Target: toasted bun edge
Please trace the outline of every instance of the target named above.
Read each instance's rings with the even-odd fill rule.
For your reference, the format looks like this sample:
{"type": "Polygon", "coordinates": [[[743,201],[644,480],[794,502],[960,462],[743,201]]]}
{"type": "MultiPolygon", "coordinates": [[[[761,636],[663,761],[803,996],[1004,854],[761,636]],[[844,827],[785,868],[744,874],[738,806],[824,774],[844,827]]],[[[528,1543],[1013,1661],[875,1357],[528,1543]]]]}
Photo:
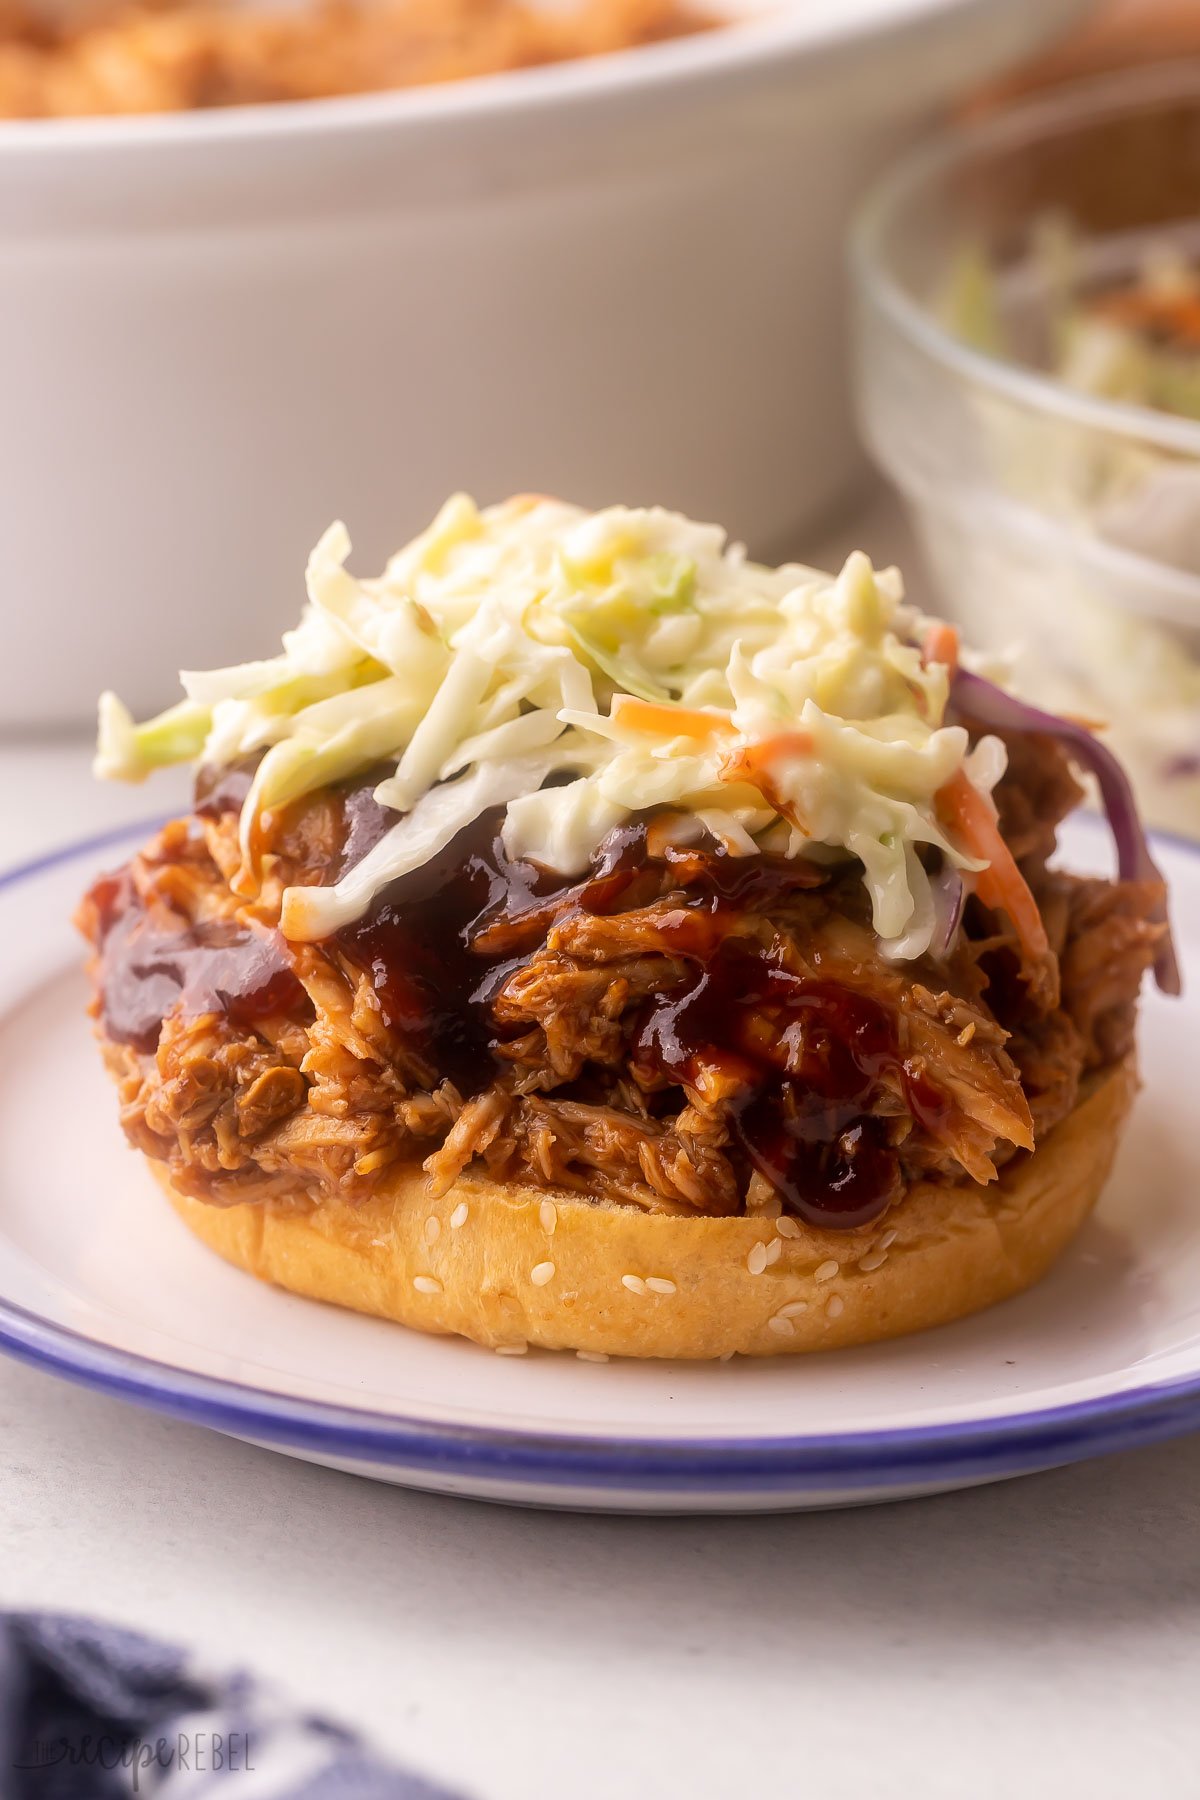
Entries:
{"type": "Polygon", "coordinates": [[[226,1260],[283,1289],[429,1332],[460,1335],[492,1348],[526,1345],[629,1357],[699,1359],[812,1352],[882,1340],[949,1322],[1021,1292],[1043,1276],[1083,1224],[1106,1181],[1138,1084],[1133,1057],[1086,1082],[1076,1107],[1031,1154],[1017,1157],[992,1185],[919,1183],[878,1222],[853,1232],[817,1230],[796,1222],[794,1236],[781,1235],[771,1218],[678,1217],[465,1174],[437,1198],[418,1166],[393,1171],[366,1202],[259,1202],[222,1208],[175,1190],[163,1165],[151,1166],[188,1229],[226,1260]]]}

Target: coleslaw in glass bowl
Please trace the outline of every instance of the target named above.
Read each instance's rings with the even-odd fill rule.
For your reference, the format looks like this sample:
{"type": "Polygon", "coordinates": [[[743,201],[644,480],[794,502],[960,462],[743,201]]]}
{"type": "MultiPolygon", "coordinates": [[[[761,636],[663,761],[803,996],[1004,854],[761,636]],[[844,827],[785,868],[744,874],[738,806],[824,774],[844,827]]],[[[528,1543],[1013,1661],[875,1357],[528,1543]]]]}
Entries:
{"type": "Polygon", "coordinates": [[[1200,64],[1183,64],[1084,83],[955,132],[906,161],[876,193],[860,218],[855,241],[860,412],[873,454],[905,495],[946,606],[962,618],[972,642],[1007,661],[1020,687],[1051,709],[1106,723],[1109,739],[1132,771],[1145,812],[1159,825],[1200,836],[1200,419],[1192,385],[1199,362],[1139,313],[1187,306],[1200,243],[1194,200],[1200,173],[1200,64]]]}

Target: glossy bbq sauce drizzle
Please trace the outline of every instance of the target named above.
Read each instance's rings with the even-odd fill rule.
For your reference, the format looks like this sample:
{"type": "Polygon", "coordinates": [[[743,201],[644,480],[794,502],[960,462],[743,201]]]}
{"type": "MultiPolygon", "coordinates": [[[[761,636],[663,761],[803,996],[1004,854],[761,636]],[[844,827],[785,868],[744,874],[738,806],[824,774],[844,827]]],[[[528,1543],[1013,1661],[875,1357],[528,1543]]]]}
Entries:
{"type": "MultiPolygon", "coordinates": [[[[633,1067],[649,1081],[695,1084],[705,1068],[721,1070],[734,1090],[728,1109],[734,1134],[749,1162],[770,1181],[788,1207],[809,1222],[848,1229],[877,1217],[899,1190],[899,1168],[884,1122],[872,1113],[885,1077],[898,1086],[915,1118],[933,1129],[946,1114],[941,1096],[902,1059],[893,1014],[869,996],[796,976],[752,940],[734,937],[738,913],[824,879],[810,866],[779,858],[686,853],[673,857],[682,889],[679,909],[663,930],[669,948],[688,960],[692,973],[643,1009],[630,1046],[633,1067]]],[[[591,876],[572,887],[550,872],[507,859],[499,834],[500,810],[480,818],[429,864],[393,885],[365,918],[340,932],[336,942],[349,961],[370,974],[385,1022],[418,1048],[433,1072],[450,1077],[464,1094],[476,1092],[496,1076],[496,1034],[488,1003],[508,972],[569,908],[604,914],[654,902],[673,885],[648,855],[645,823],[620,828],[605,841],[591,876]]]]}
{"type": "Polygon", "coordinates": [[[219,919],[187,925],[163,908],[161,912],[144,907],[127,872],[101,878],[90,891],[99,918],[101,953],[101,1018],[108,1037],[147,1053],[157,1048],[164,1018],[179,1005],[186,1018],[217,1012],[247,1023],[275,1014],[285,1014],[307,1006],[307,996],[292,969],[286,945],[277,932],[219,919]]]}
{"type": "Polygon", "coordinates": [[[496,1072],[489,1047],[494,1036],[477,993],[482,967],[469,948],[470,927],[501,890],[508,893],[507,864],[498,860],[498,819],[486,813],[419,869],[389,885],[364,917],[341,930],[332,941],[351,964],[370,975],[384,1023],[403,1037],[423,1059],[434,1082],[445,1077],[467,1096],[484,1088],[496,1072]]]}
{"type": "MultiPolygon", "coordinates": [[[[748,1164],[770,1181],[787,1207],[811,1224],[848,1229],[877,1217],[899,1191],[899,1163],[878,1108],[884,1081],[917,1122],[934,1132],[946,1121],[947,1101],[901,1054],[895,1012],[870,996],[788,970],[768,931],[762,940],[738,930],[746,913],[761,913],[797,889],[823,885],[826,875],[810,863],[779,857],[736,858],[712,848],[650,852],[646,819],[616,830],[602,846],[587,877],[577,882],[506,856],[500,836],[503,810],[493,808],[420,869],[388,886],[365,916],[337,934],[330,946],[369,977],[384,1021],[424,1065],[431,1086],[446,1077],[467,1097],[488,1086],[501,1064],[489,1002],[508,973],[541,944],[555,920],[572,909],[607,915],[672,897],[660,934],[664,951],[685,963],[688,972],[631,1019],[630,1067],[650,1090],[681,1084],[724,1094],[731,1130],[748,1164]]],[[[218,1009],[246,1021],[308,1005],[279,934],[220,921],[186,930],[163,929],[136,899],[128,874],[104,878],[94,891],[103,933],[103,1018],[110,1037],[153,1050],[163,1018],[180,999],[189,1014],[218,1009]]],[[[375,803],[370,782],[324,798],[336,808],[335,854],[320,878],[332,881],[365,855],[394,819],[375,803]]],[[[239,804],[250,774],[236,770],[224,784],[198,798],[198,810],[230,810],[239,804]]]]}
{"type": "Polygon", "coordinates": [[[787,1207],[812,1225],[849,1229],[876,1218],[896,1195],[900,1182],[897,1154],[888,1142],[886,1121],[872,1112],[885,1077],[896,1083],[915,1119],[935,1130],[947,1111],[939,1093],[903,1060],[893,1013],[868,995],[793,974],[769,951],[727,937],[680,991],[656,1003],[645,1018],[635,1043],[635,1055],[677,1080],[704,1088],[706,1073],[734,1092],[727,1105],[732,1129],[751,1163],[772,1185],[787,1207]]]}
{"type": "MultiPolygon", "coordinates": [[[[507,858],[500,835],[504,809],[494,807],[483,814],[421,868],[389,885],[364,917],[341,930],[333,941],[350,963],[370,974],[384,1022],[407,1039],[427,1063],[434,1080],[448,1076],[465,1096],[478,1092],[494,1078],[498,1067],[491,1048],[497,1041],[488,1001],[522,953],[540,942],[553,919],[574,903],[605,911],[638,878],[637,832],[615,832],[602,848],[593,875],[573,886],[556,873],[507,858]]],[[[357,826],[360,840],[368,839],[369,827],[357,826]]],[[[366,803],[360,800],[355,810],[364,817],[366,803]]]]}

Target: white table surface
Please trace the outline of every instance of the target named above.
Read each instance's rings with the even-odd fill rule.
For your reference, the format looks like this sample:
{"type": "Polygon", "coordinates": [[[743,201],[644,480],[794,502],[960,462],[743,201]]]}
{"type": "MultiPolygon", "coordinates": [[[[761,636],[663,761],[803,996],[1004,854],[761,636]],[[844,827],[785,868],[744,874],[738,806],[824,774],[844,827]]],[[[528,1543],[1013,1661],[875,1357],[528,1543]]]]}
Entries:
{"type": "MultiPolygon", "coordinates": [[[[80,1609],[187,1642],[214,1659],[243,1661],[287,1684],[302,1700],[363,1729],[400,1759],[482,1800],[762,1800],[775,1795],[860,1800],[1126,1799],[1200,1794],[1200,1437],[986,1489],[861,1511],[739,1520],[636,1520],[520,1512],[405,1492],[313,1467],[110,1401],[14,1363],[0,1361],[0,1605],[80,1609]]],[[[83,743],[0,744],[0,861],[8,864],[69,837],[170,805],[169,780],[144,791],[92,787],[83,743]]]]}

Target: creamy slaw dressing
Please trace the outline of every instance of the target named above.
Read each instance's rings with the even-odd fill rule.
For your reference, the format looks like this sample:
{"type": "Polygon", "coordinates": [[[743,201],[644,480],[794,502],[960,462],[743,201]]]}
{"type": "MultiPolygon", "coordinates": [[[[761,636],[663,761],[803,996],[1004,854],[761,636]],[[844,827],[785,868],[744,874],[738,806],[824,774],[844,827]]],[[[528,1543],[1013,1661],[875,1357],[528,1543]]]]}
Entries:
{"type": "Polygon", "coordinates": [[[936,910],[919,847],[932,844],[957,869],[981,869],[942,833],[935,796],[961,769],[987,795],[1005,769],[1001,741],[986,737],[971,751],[964,728],[944,725],[950,671],[918,648],[924,621],[904,601],[900,577],[855,552],[836,578],[797,564],[758,566],[719,529],[660,509],[610,508],[597,513],[533,495],[482,510],[461,494],[372,581],[348,573],[349,535],[336,523],[308,561],[306,608],[278,657],[216,671],[183,673],[184,702],[140,726],[112,693],[102,696],[96,770],[101,776],[138,780],[159,764],[194,759],[215,767],[262,754],[241,817],[243,865],[234,885],[256,890],[256,821],[308,793],[390,761],[396,766],[374,791],[398,819],[370,853],[333,886],[287,889],[281,927],[292,941],[320,940],[362,915],[388,883],[424,864],[485,809],[503,805],[505,849],[571,876],[583,872],[606,834],[633,814],[662,806],[679,813],[678,832],[709,829],[729,854],[848,855],[860,860],[878,934],[891,954],[912,959],[930,948],[936,910]]]}

